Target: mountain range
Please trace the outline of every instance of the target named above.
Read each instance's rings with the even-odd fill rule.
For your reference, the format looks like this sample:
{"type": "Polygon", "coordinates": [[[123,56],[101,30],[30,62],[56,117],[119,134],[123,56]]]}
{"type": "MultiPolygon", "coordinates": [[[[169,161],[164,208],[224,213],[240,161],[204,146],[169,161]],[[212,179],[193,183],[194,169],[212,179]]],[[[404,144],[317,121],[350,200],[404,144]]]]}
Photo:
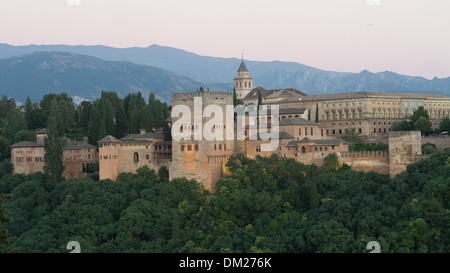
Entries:
{"type": "MultiPolygon", "coordinates": [[[[64,91],[73,96],[78,96],[88,99],[93,99],[99,96],[101,90],[115,90],[121,95],[131,92],[141,91],[144,95],[152,90],[159,98],[170,102],[170,93],[194,91],[201,86],[220,91],[231,91],[233,87],[233,79],[241,61],[237,58],[223,58],[203,56],[183,50],[164,46],[154,45],[143,48],[116,48],[105,46],[32,45],[24,46],[14,46],[0,43],[0,92],[21,101],[28,95],[38,100],[45,94],[51,92],[55,93],[64,91]]],[[[309,94],[319,94],[366,91],[392,92],[431,93],[450,95],[450,78],[435,78],[431,80],[422,77],[402,75],[389,71],[374,73],[365,70],[357,73],[326,71],[298,63],[276,61],[264,62],[244,60],[254,80],[254,86],[261,86],[267,89],[288,88],[293,87],[309,94]]]]}

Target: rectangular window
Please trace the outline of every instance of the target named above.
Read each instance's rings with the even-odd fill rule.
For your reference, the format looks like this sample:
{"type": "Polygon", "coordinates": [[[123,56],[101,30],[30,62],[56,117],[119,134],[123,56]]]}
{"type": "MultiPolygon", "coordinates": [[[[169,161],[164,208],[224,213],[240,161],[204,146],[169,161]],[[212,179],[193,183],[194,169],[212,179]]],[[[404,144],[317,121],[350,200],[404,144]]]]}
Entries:
{"type": "Polygon", "coordinates": [[[260,145],[257,145],[256,148],[256,152],[260,152],[261,150],[260,145]]]}
{"type": "Polygon", "coordinates": [[[311,127],[311,135],[313,135],[313,127],[311,127]]]}
{"type": "Polygon", "coordinates": [[[197,144],[195,144],[195,151],[198,151],[199,147],[199,145],[197,144]]]}
{"type": "Polygon", "coordinates": [[[302,135],[301,130],[301,128],[299,128],[299,135],[301,136],[302,135]]]}
{"type": "Polygon", "coordinates": [[[149,154],[146,154],[146,159],[149,160],[149,154]]]}
{"type": "Polygon", "coordinates": [[[223,144],[223,149],[226,150],[226,144],[223,144]]]}
{"type": "Polygon", "coordinates": [[[181,151],[184,151],[184,145],[181,145],[181,151]]]}
{"type": "Polygon", "coordinates": [[[222,144],[219,144],[219,150],[222,150],[222,144]]]}
{"type": "Polygon", "coordinates": [[[305,129],[305,136],[308,135],[306,126],[305,129]]]}
{"type": "Polygon", "coordinates": [[[192,150],[192,145],[188,144],[190,145],[187,145],[187,150],[190,151],[192,150]]]}
{"type": "Polygon", "coordinates": [[[214,150],[217,150],[217,144],[214,144],[214,150]]]}
{"type": "Polygon", "coordinates": [[[321,129],[321,135],[323,138],[324,134],[323,129],[321,129]]]}

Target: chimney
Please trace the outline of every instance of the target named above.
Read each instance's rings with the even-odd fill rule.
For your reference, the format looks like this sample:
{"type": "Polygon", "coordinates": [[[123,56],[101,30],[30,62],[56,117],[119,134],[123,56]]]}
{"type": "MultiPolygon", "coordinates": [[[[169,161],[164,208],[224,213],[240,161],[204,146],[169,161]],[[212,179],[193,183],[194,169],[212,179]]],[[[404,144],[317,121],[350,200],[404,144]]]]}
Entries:
{"type": "Polygon", "coordinates": [[[141,135],[146,133],[146,129],[140,129],[140,133],[141,135]]]}

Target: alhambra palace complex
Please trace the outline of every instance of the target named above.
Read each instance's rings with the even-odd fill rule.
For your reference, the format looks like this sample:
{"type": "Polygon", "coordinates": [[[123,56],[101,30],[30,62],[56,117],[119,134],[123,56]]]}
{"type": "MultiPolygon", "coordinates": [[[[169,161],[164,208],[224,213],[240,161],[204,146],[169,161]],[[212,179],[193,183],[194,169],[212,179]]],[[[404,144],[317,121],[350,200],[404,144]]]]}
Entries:
{"type": "MultiPolygon", "coordinates": [[[[112,136],[107,136],[98,142],[98,148],[83,142],[70,142],[63,148],[64,178],[86,176],[86,164],[99,162],[99,179],[116,179],[120,172],[133,172],[145,165],[156,170],[163,166],[168,167],[170,178],[184,177],[196,180],[204,185],[207,190],[214,191],[216,182],[226,174],[225,164],[232,155],[243,153],[248,157],[269,156],[274,153],[280,156],[293,158],[302,163],[322,165],[324,157],[331,153],[336,153],[341,163],[346,163],[357,171],[375,171],[392,177],[405,170],[407,165],[422,158],[422,139],[420,131],[391,132],[391,126],[394,122],[408,119],[419,106],[424,106],[429,112],[433,128],[437,128],[441,119],[446,116],[450,116],[450,97],[433,94],[365,92],[319,95],[309,95],[293,88],[270,90],[259,87],[253,88],[253,81],[243,60],[234,79],[234,84],[237,98],[243,101],[245,105],[257,104],[259,93],[262,99],[262,103],[270,109],[271,105],[279,105],[279,131],[278,148],[274,151],[263,151],[260,146],[271,142],[258,137],[251,141],[249,127],[260,122],[259,118],[246,118],[245,140],[179,140],[165,141],[162,131],[147,132],[143,130],[138,134],[131,134],[119,140],[112,136]],[[369,142],[383,142],[389,144],[389,151],[357,152],[349,152],[349,144],[340,139],[348,129],[354,129],[369,142]],[[317,115],[318,123],[313,122],[317,115]]],[[[43,141],[45,130],[38,132],[36,142],[20,142],[11,146],[11,157],[15,173],[30,173],[43,170],[43,141]]],[[[172,93],[172,106],[187,105],[194,114],[194,97],[201,97],[203,110],[207,105],[214,104],[219,105],[225,114],[225,105],[233,105],[233,92],[202,91],[190,93],[172,93]]],[[[214,124],[223,128],[225,137],[226,125],[224,120],[223,124],[214,124]]],[[[178,118],[172,117],[169,124],[174,124],[178,118]]],[[[210,119],[203,118],[203,125],[210,119]]],[[[269,118],[267,125],[273,123],[269,118]]]]}

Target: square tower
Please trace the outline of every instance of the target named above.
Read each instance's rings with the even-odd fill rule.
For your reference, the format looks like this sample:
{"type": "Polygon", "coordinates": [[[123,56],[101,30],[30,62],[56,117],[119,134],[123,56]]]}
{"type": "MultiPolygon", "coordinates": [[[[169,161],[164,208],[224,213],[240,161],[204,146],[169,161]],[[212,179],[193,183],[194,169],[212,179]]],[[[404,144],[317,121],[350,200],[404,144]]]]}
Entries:
{"type": "Polygon", "coordinates": [[[237,77],[234,78],[234,87],[236,91],[236,97],[241,100],[252,90],[253,86],[253,79],[254,78],[250,77],[249,72],[245,64],[243,58],[239,68],[237,72],[237,77]]]}
{"type": "Polygon", "coordinates": [[[407,165],[416,162],[416,156],[417,156],[422,154],[421,145],[421,131],[398,131],[394,132],[389,132],[389,174],[391,178],[398,174],[403,173],[406,169],[407,165]]]}

